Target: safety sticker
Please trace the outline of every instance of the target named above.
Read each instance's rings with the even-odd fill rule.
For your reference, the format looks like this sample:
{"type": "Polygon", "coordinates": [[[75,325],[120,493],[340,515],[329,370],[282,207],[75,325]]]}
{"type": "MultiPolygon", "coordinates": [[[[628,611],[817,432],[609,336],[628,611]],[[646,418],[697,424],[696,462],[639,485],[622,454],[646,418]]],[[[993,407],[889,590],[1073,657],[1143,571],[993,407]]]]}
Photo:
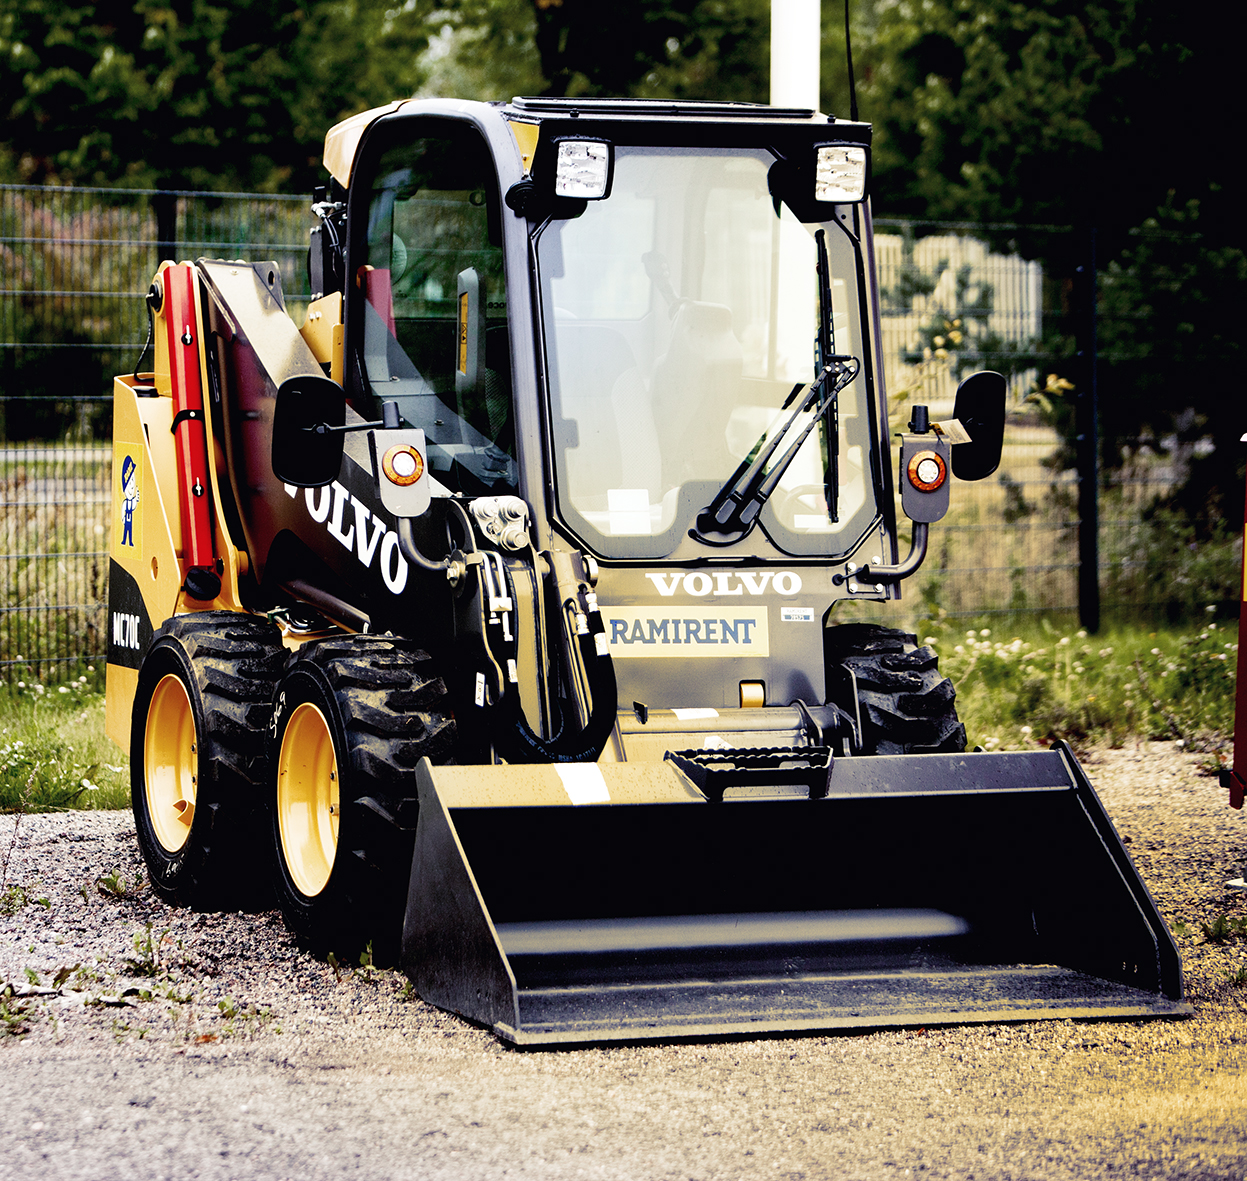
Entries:
{"type": "Polygon", "coordinates": [[[764,657],[769,656],[769,638],[766,609],[706,609],[688,608],[683,611],[651,607],[602,607],[610,653],[613,658],[688,658],[750,655],[764,657]]]}

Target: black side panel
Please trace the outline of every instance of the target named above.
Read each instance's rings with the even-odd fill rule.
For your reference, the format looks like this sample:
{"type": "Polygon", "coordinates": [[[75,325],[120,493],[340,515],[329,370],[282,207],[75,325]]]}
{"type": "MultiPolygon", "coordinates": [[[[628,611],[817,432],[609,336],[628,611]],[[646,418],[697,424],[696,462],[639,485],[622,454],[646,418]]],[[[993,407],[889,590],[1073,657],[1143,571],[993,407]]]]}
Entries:
{"type": "Polygon", "coordinates": [[[110,557],[107,663],[137,670],[153,640],[153,627],[138,583],[122,566],[110,557]]]}

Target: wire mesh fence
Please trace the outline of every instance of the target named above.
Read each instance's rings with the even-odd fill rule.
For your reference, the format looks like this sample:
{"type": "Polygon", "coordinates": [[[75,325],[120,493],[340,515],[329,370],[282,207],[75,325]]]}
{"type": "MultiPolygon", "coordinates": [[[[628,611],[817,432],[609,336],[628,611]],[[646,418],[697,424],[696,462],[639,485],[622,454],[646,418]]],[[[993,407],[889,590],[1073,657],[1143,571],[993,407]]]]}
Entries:
{"type": "MultiPolygon", "coordinates": [[[[1082,480],[1088,478],[1101,519],[1094,533],[1092,580],[1110,610],[1149,613],[1189,609],[1234,591],[1235,538],[1227,536],[1193,556],[1186,533],[1148,509],[1186,475],[1180,446],[1133,447],[1131,461],[1100,478],[1071,447],[1068,422],[1093,382],[1095,300],[1079,311],[1076,276],[1048,274],[1013,248],[1011,228],[879,220],[874,224],[885,366],[894,430],[902,427],[915,403],[928,404],[934,419],[949,417],[958,380],[976,369],[996,369],[1009,379],[1009,413],[1001,469],[987,481],[954,487],[952,512],[932,533],[932,549],[922,572],[904,587],[909,608],[969,616],[993,613],[1075,613],[1086,590],[1087,536],[1082,480]]],[[[0,185],[0,667],[11,681],[25,668],[73,670],[102,659],[110,520],[112,375],[136,368],[149,329],[144,295],[161,258],[219,257],[278,262],[288,308],[299,322],[307,301],[306,252],[312,217],[306,197],[0,185]]],[[[1024,228],[1028,254],[1078,258],[1079,248],[1068,228],[1024,228]]]]}
{"type": "Polygon", "coordinates": [[[8,680],[58,669],[81,674],[104,654],[111,494],[111,389],[113,375],[136,367],[149,330],[144,296],[161,259],[205,256],[278,261],[290,310],[300,318],[306,302],[306,237],[312,219],[306,197],[22,186],[0,186],[0,519],[0,665],[8,680]]]}

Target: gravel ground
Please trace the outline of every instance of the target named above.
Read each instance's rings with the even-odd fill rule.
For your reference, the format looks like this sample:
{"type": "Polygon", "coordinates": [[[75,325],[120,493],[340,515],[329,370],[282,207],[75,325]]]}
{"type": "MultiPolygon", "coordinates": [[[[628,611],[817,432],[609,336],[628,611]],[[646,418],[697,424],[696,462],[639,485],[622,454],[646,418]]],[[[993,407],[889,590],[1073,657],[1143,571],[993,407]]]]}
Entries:
{"type": "Polygon", "coordinates": [[[128,812],[0,817],[0,859],[5,873],[0,915],[0,1070],[0,1178],[460,1178],[1004,1178],[1175,1177],[1247,1181],[1247,934],[1211,943],[1202,929],[1222,915],[1247,919],[1247,896],[1224,888],[1247,854],[1247,818],[1226,808],[1223,791],[1172,743],[1088,751],[1083,762],[1182,948],[1194,1018],[1121,1024],[1062,1021],[789,1039],[530,1054],[504,1048],[490,1035],[419,1002],[396,972],[328,965],[298,950],[275,914],[199,914],[167,908],[146,889],[128,812]]]}

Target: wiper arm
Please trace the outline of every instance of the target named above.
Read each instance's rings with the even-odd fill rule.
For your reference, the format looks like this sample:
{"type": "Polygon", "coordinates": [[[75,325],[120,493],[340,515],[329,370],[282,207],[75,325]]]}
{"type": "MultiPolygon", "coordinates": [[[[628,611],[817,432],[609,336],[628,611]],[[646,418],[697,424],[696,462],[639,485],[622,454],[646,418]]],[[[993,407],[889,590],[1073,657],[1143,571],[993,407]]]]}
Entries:
{"type": "MultiPolygon", "coordinates": [[[[837,395],[857,376],[861,364],[856,358],[835,353],[831,276],[824,229],[815,232],[819,306],[818,347],[820,371],[788,418],[753,459],[744,460],[708,507],[702,511],[689,535],[708,545],[726,546],[744,538],[751,530],[762,507],[778,485],[780,479],[821,417],[827,415],[828,436],[827,440],[828,460],[824,475],[824,492],[830,522],[838,522],[839,452],[837,395]],[[786,433],[800,415],[817,402],[810,422],[768,472],[767,466],[786,433]]],[[[795,387],[781,409],[787,409],[802,387],[795,387]]]]}
{"type": "MultiPolygon", "coordinates": [[[[730,545],[742,539],[752,530],[761,509],[823,414],[834,405],[840,391],[857,376],[861,365],[855,357],[825,354],[826,363],[816,380],[807,387],[788,416],[752,459],[745,459],[712,501],[699,515],[690,535],[706,544],[718,546],[730,545]],[[795,421],[813,407],[811,420],[774,463],[770,462],[795,421]]],[[[798,386],[785,404],[785,409],[802,388],[798,386]]]]}

